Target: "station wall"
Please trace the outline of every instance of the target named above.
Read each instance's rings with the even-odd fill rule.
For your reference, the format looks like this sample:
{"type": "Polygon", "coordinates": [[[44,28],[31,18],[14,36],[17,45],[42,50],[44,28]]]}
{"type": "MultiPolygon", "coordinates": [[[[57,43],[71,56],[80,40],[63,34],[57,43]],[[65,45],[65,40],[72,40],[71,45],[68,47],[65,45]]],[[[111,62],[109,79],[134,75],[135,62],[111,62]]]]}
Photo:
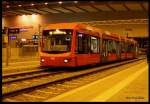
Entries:
{"type": "MultiPolygon", "coordinates": [[[[29,15],[25,16],[21,16],[3,17],[2,20],[2,27],[6,26],[7,27],[16,27],[14,26],[22,27],[27,26],[32,27],[28,30],[30,31],[22,32],[19,35],[19,37],[25,38],[29,38],[31,39],[33,34],[38,34],[38,28],[39,24],[43,26],[43,25],[52,23],[67,22],[84,22],[93,21],[110,20],[115,20],[132,19],[146,19],[148,18],[148,14],[144,12],[140,12],[142,13],[142,15],[138,12],[136,13],[135,11],[132,16],[130,12],[125,12],[122,14],[119,12],[113,13],[112,15],[112,12],[104,12],[100,13],[81,13],[69,14],[65,13],[59,14],[41,15],[37,15],[33,16],[29,15]],[[136,18],[134,17],[135,15],[136,17],[136,18]]],[[[148,37],[148,24],[133,24],[129,25],[103,25],[95,26],[101,28],[120,35],[126,35],[127,32],[129,37],[148,37]],[[125,29],[130,29],[130,31],[125,31],[127,30],[125,29]]]]}

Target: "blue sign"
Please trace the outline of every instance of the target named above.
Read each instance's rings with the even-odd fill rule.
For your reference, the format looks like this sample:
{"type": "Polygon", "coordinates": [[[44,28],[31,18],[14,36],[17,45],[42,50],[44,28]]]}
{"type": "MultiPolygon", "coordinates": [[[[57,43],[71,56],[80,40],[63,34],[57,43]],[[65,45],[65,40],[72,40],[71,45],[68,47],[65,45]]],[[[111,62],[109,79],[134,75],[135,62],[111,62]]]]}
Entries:
{"type": "Polygon", "coordinates": [[[10,39],[13,40],[17,39],[17,36],[10,36],[10,39]]]}

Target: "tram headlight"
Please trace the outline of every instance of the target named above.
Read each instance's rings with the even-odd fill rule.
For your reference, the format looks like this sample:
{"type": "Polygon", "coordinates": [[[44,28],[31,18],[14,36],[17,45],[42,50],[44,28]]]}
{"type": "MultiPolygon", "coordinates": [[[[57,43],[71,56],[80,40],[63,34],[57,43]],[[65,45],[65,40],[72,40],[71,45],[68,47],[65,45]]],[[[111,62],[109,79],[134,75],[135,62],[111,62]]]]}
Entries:
{"type": "Polygon", "coordinates": [[[42,59],[40,60],[43,62],[46,60],[42,59]]]}
{"type": "Polygon", "coordinates": [[[64,62],[67,63],[70,61],[68,59],[64,59],[64,62]]]}

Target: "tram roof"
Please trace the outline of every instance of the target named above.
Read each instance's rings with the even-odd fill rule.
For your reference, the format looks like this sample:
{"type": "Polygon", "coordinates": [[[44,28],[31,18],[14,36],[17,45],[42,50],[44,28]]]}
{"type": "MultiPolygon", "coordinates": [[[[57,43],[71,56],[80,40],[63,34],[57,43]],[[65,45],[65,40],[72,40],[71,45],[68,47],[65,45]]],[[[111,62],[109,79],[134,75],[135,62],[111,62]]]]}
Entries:
{"type": "Polygon", "coordinates": [[[75,23],[56,23],[52,24],[48,24],[44,30],[51,29],[73,29],[74,28],[79,24],[75,23]]]}
{"type": "Polygon", "coordinates": [[[102,30],[95,27],[90,26],[88,25],[77,23],[56,23],[54,24],[48,24],[44,29],[44,30],[55,29],[70,29],[81,28],[85,29],[90,30],[90,29],[96,32],[102,32],[102,30]]]}

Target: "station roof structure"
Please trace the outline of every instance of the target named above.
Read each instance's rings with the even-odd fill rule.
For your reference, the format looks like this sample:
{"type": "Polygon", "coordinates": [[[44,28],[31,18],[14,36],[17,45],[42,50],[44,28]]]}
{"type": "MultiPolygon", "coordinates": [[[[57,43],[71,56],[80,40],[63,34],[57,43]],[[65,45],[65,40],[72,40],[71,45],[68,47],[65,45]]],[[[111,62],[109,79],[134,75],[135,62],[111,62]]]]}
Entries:
{"type": "MultiPolygon", "coordinates": [[[[50,14],[63,14],[74,13],[72,14],[81,13],[94,13],[99,12],[97,13],[105,12],[109,12],[113,13],[120,12],[124,13],[127,12],[135,12],[148,13],[148,2],[146,1],[109,1],[60,1],[55,2],[37,1],[8,1],[8,0],[2,2],[2,16],[9,16],[22,15],[27,14],[25,15],[37,14],[41,15],[50,14]]],[[[134,15],[133,13],[132,15],[134,15]]]]}

